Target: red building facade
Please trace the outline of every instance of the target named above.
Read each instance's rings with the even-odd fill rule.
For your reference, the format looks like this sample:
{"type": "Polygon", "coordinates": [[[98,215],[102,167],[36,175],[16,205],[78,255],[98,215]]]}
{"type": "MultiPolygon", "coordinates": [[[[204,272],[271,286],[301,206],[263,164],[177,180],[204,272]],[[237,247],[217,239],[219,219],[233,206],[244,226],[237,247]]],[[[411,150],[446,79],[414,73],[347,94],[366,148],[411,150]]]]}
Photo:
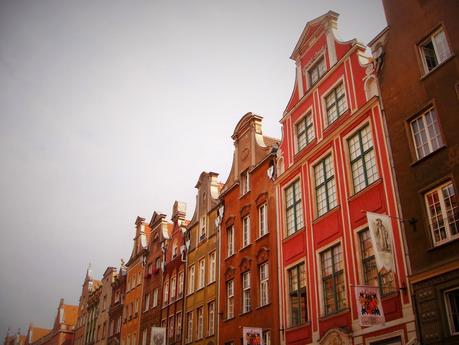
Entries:
{"type": "Polygon", "coordinates": [[[372,71],[372,60],[365,55],[365,48],[355,40],[340,43],[335,36],[338,14],[330,12],[314,20],[308,22],[291,56],[296,64],[296,79],[293,93],[281,120],[283,138],[278,154],[276,189],[278,204],[279,248],[281,275],[280,283],[282,304],[281,317],[282,341],[289,345],[304,344],[404,344],[415,336],[415,325],[407,283],[406,264],[390,160],[376,84],[372,71]],[[377,271],[374,250],[369,234],[366,211],[391,216],[393,232],[393,256],[396,268],[392,271],[377,271]],[[360,326],[354,289],[358,286],[379,286],[386,323],[369,327],[360,326]]]}
{"type": "Polygon", "coordinates": [[[220,274],[218,287],[219,291],[219,318],[218,343],[230,345],[242,344],[243,327],[252,327],[261,330],[265,345],[280,344],[277,246],[276,207],[274,184],[272,180],[277,140],[262,135],[261,116],[249,113],[244,115],[237,125],[232,136],[235,146],[235,151],[231,171],[228,178],[221,191],[220,198],[224,211],[220,216],[219,256],[220,274]]]}

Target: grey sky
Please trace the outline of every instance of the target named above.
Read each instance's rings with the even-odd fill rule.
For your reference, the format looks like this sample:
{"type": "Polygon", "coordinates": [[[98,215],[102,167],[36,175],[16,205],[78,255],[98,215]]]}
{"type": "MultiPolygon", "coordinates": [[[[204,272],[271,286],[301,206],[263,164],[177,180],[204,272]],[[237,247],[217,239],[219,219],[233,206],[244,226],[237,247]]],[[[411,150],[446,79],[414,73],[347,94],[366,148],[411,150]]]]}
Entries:
{"type": "Polygon", "coordinates": [[[195,1],[26,1],[0,1],[0,254],[2,265],[0,285],[0,337],[5,334],[8,326],[25,330],[31,320],[37,326],[50,327],[60,298],[64,297],[67,303],[77,303],[87,264],[91,262],[96,276],[100,277],[107,266],[118,266],[120,258],[130,256],[135,217],[139,215],[149,219],[155,209],[169,214],[175,199],[187,202],[189,218],[194,208],[195,184],[202,170],[219,172],[222,182],[226,179],[231,164],[233,145],[230,136],[239,118],[249,110],[264,116],[264,134],[280,137],[279,120],[291,94],[295,75],[294,64],[289,57],[306,22],[330,10],[340,13],[339,26],[340,37],[346,40],[356,38],[366,43],[386,26],[381,0],[301,1],[195,1]]]}

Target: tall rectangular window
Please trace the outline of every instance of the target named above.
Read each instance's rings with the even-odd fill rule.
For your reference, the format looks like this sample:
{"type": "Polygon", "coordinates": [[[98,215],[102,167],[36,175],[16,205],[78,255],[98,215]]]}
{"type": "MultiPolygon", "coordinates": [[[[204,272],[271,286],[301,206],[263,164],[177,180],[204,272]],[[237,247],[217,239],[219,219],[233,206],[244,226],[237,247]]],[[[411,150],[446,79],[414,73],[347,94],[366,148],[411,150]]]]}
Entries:
{"type": "Polygon", "coordinates": [[[445,298],[446,308],[449,326],[451,335],[459,335],[459,287],[454,288],[445,292],[445,298]]]}
{"type": "Polygon", "coordinates": [[[242,274],[243,291],[242,294],[242,313],[250,312],[251,308],[251,291],[250,276],[250,272],[248,271],[242,274]]]}
{"type": "Polygon", "coordinates": [[[144,345],[148,345],[146,344],[147,340],[147,329],[144,329],[142,332],[142,340],[141,344],[144,345]]]}
{"type": "Polygon", "coordinates": [[[243,229],[243,247],[245,247],[250,244],[250,218],[249,216],[245,216],[242,221],[243,229]]]}
{"type": "Polygon", "coordinates": [[[152,306],[153,308],[158,306],[158,295],[159,289],[157,288],[156,287],[153,291],[153,304],[152,306]]]}
{"type": "Polygon", "coordinates": [[[228,257],[234,254],[234,229],[232,226],[227,229],[227,255],[228,257]]]}
{"type": "Polygon", "coordinates": [[[203,307],[201,307],[197,309],[197,339],[202,339],[204,335],[204,322],[203,307]]]}
{"type": "Polygon", "coordinates": [[[327,118],[327,125],[329,125],[341,116],[347,109],[346,96],[345,98],[344,86],[343,81],[330,91],[330,92],[325,98],[325,102],[327,118]]]}
{"type": "Polygon", "coordinates": [[[179,299],[183,297],[184,285],[184,271],[180,271],[178,277],[178,294],[177,298],[179,299]]]}
{"type": "Polygon", "coordinates": [[[176,314],[176,321],[175,334],[175,338],[176,342],[180,342],[181,338],[182,328],[182,315],[180,312],[176,314]]]}
{"type": "Polygon", "coordinates": [[[348,141],[350,159],[353,182],[354,189],[354,193],[356,193],[363,189],[375,181],[378,177],[375,155],[374,151],[370,126],[366,124],[366,126],[353,135],[348,141]]]}
{"type": "Polygon", "coordinates": [[[198,285],[198,289],[200,289],[204,287],[205,285],[205,259],[201,259],[199,262],[199,270],[198,285]]]}
{"type": "Polygon", "coordinates": [[[189,268],[188,285],[188,294],[190,294],[194,292],[195,288],[195,266],[193,265],[189,268]]]}
{"type": "Polygon", "coordinates": [[[189,343],[193,341],[193,312],[189,312],[187,315],[187,333],[186,342],[189,343]]]}
{"type": "Polygon", "coordinates": [[[216,253],[214,250],[209,256],[209,276],[208,278],[210,283],[214,282],[216,279],[216,253]]]}
{"type": "Polygon", "coordinates": [[[332,157],[333,156],[329,155],[328,156],[315,165],[314,168],[315,188],[316,196],[317,213],[319,217],[320,216],[328,212],[337,205],[336,200],[336,193],[333,162],[332,157]]]}
{"type": "Polygon", "coordinates": [[[455,188],[451,180],[440,186],[425,194],[425,198],[430,227],[435,246],[444,243],[459,237],[459,208],[455,188]]]}
{"type": "Polygon", "coordinates": [[[148,292],[145,296],[145,299],[144,312],[148,311],[150,302],[150,295],[148,292]]]}
{"type": "Polygon", "coordinates": [[[314,64],[308,71],[309,83],[309,87],[313,86],[324,74],[325,74],[326,70],[325,60],[323,56],[319,61],[314,64]]]}
{"type": "Polygon", "coordinates": [[[199,242],[204,240],[206,237],[206,216],[202,216],[200,220],[199,235],[199,242]]]}
{"type": "Polygon", "coordinates": [[[288,294],[289,301],[288,301],[290,320],[290,326],[292,327],[300,325],[307,321],[307,308],[306,287],[305,268],[305,264],[301,263],[287,270],[288,276],[288,294]]]}
{"type": "Polygon", "coordinates": [[[297,152],[301,151],[305,147],[315,138],[312,113],[310,111],[307,115],[296,124],[296,130],[297,148],[297,152]]]}
{"type": "Polygon", "coordinates": [[[269,267],[268,263],[264,263],[259,266],[260,282],[260,287],[259,291],[260,295],[260,306],[268,305],[269,301],[269,267]]]}
{"type": "Polygon", "coordinates": [[[342,255],[341,244],[338,244],[324,251],[320,254],[321,270],[323,294],[324,312],[327,315],[341,310],[346,307],[345,285],[344,278],[344,268],[342,255]]]}
{"type": "Polygon", "coordinates": [[[268,212],[268,208],[266,203],[265,203],[258,208],[259,220],[259,237],[261,237],[268,233],[268,216],[267,218],[268,212]]]}
{"type": "Polygon", "coordinates": [[[215,302],[210,302],[208,305],[208,324],[207,322],[208,328],[208,335],[210,336],[214,335],[215,331],[215,302]]]}
{"type": "Polygon", "coordinates": [[[301,196],[300,181],[298,180],[285,189],[286,211],[287,236],[291,235],[299,230],[304,226],[303,219],[302,198],[301,196]]]}
{"type": "Polygon", "coordinates": [[[364,280],[364,284],[370,286],[379,286],[380,290],[383,295],[394,291],[394,276],[392,272],[388,272],[385,270],[381,272],[378,272],[375,259],[373,247],[369,230],[366,229],[359,232],[358,235],[359,239],[363,273],[364,280]]]}
{"type": "Polygon", "coordinates": [[[250,191],[250,175],[247,169],[246,171],[242,172],[241,175],[241,195],[243,195],[250,191]]]}
{"type": "Polygon", "coordinates": [[[174,328],[175,320],[174,316],[171,316],[169,319],[168,337],[171,341],[174,337],[174,328]]]}
{"type": "Polygon", "coordinates": [[[424,72],[427,73],[443,62],[447,59],[452,55],[444,30],[441,28],[428,37],[424,42],[419,45],[419,49],[424,68],[424,72]]]}
{"type": "Polygon", "coordinates": [[[176,293],[176,276],[172,277],[170,285],[170,296],[171,302],[175,301],[176,293]]]}
{"type": "Polygon", "coordinates": [[[443,140],[441,136],[436,112],[434,108],[432,107],[411,121],[410,124],[411,130],[416,152],[417,158],[418,160],[437,150],[443,145],[443,140]]]}
{"type": "Polygon", "coordinates": [[[229,280],[226,285],[227,299],[227,319],[230,319],[234,317],[234,280],[229,280]]]}
{"type": "Polygon", "coordinates": [[[166,306],[168,304],[169,300],[169,283],[167,280],[164,284],[163,299],[163,306],[166,306]]]}

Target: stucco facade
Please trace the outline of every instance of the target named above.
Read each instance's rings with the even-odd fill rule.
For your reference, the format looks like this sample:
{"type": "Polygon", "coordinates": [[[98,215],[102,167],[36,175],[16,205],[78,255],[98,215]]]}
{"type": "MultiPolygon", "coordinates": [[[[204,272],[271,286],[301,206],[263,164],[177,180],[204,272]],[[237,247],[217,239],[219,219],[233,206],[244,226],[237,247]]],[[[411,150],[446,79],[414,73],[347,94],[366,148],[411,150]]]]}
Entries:
{"type": "Polygon", "coordinates": [[[278,283],[277,238],[276,213],[274,184],[272,180],[277,140],[262,135],[262,117],[247,112],[237,124],[232,137],[235,147],[232,166],[229,176],[221,191],[220,200],[224,210],[220,217],[219,295],[219,312],[218,329],[219,344],[241,344],[243,327],[254,327],[262,329],[265,344],[280,344],[278,283]]]}
{"type": "Polygon", "coordinates": [[[194,278],[192,282],[189,274],[185,289],[186,302],[185,315],[186,326],[184,334],[185,343],[202,344],[210,345],[217,344],[217,280],[219,276],[218,266],[217,233],[216,222],[219,191],[221,187],[217,180],[218,174],[211,172],[203,172],[200,176],[195,188],[197,188],[196,203],[194,214],[187,228],[187,238],[189,242],[187,261],[187,271],[194,270],[194,278]],[[190,316],[192,320],[191,329],[189,322],[190,316]]]}
{"type": "Polygon", "coordinates": [[[400,207],[403,217],[410,220],[405,226],[405,234],[411,269],[410,281],[412,285],[421,344],[459,344],[459,317],[456,311],[459,305],[459,211],[457,194],[459,177],[459,62],[457,55],[459,51],[459,2],[451,0],[429,1],[408,0],[404,1],[383,0],[388,27],[370,43],[377,63],[379,83],[387,124],[388,134],[393,151],[393,163],[399,190],[400,207]]]}
{"type": "Polygon", "coordinates": [[[296,65],[296,79],[291,98],[281,119],[283,139],[279,149],[276,186],[278,205],[279,243],[282,273],[280,283],[282,304],[281,321],[284,342],[289,345],[310,344],[402,344],[415,339],[415,325],[407,279],[406,262],[388,145],[372,61],[365,53],[366,47],[353,40],[342,42],[336,38],[338,13],[330,12],[307,23],[291,56],[296,65]],[[387,215],[393,231],[390,253],[394,266],[390,271],[378,270],[366,215],[367,211],[387,215]],[[363,328],[359,323],[355,288],[361,286],[379,286],[386,323],[363,328]]]}

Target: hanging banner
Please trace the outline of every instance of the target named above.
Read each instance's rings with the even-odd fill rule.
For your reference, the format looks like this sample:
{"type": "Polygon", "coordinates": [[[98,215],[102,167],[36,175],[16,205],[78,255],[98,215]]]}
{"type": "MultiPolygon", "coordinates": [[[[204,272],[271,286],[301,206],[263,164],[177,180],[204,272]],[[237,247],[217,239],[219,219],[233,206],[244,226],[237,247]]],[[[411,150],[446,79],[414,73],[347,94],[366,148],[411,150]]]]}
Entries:
{"type": "Polygon", "coordinates": [[[262,328],[253,328],[243,327],[243,344],[246,345],[265,345],[263,344],[262,333],[262,328]]]}
{"type": "Polygon", "coordinates": [[[151,345],[166,345],[166,328],[164,327],[152,327],[151,330],[151,345]]]}
{"type": "Polygon", "coordinates": [[[367,212],[367,219],[374,252],[375,259],[378,271],[381,271],[384,267],[386,271],[389,271],[395,272],[395,266],[393,250],[393,233],[391,220],[389,216],[375,213],[367,212]]]}
{"type": "Polygon", "coordinates": [[[360,326],[371,326],[384,323],[385,319],[383,311],[378,287],[360,286],[355,288],[355,292],[359,322],[360,326]]]}

